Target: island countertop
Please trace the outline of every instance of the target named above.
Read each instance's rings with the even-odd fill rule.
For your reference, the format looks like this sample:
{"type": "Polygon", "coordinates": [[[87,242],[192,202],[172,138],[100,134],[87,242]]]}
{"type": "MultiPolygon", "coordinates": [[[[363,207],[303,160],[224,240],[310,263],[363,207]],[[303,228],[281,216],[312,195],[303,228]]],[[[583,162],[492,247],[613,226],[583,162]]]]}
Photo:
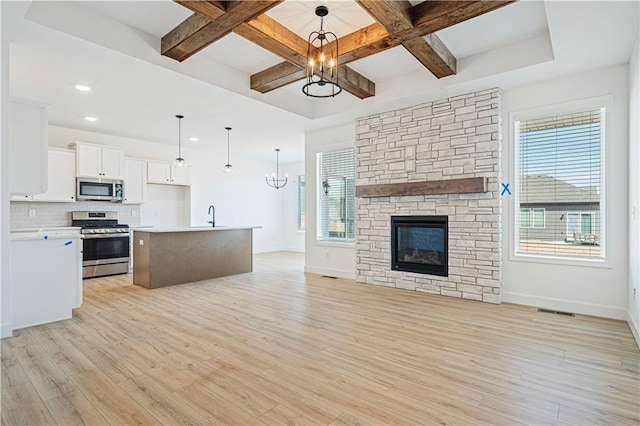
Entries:
{"type": "Polygon", "coordinates": [[[134,227],[134,231],[153,233],[165,233],[188,232],[216,231],[243,230],[263,228],[260,226],[218,226],[214,228],[210,226],[198,226],[196,227],[181,227],[153,228],[149,228],[143,229],[134,227]]]}
{"type": "Polygon", "coordinates": [[[133,284],[151,289],[251,272],[253,265],[252,233],[255,226],[247,226],[203,227],[178,227],[134,229],[133,236],[133,284]]]}

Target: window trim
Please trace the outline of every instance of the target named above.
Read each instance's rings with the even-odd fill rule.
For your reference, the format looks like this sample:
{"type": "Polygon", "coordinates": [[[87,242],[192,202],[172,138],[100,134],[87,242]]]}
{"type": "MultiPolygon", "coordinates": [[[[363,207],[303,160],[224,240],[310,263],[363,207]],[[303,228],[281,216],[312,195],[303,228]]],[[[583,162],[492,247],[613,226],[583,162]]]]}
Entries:
{"type": "Polygon", "coordinates": [[[306,199],[307,195],[306,192],[306,188],[307,184],[305,174],[297,175],[296,190],[296,197],[297,205],[296,220],[297,224],[296,229],[297,232],[303,234],[306,232],[306,221],[307,217],[306,210],[306,199]],[[304,204],[305,224],[304,228],[301,228],[301,216],[303,203],[301,203],[300,195],[301,193],[301,183],[304,179],[305,202],[304,204]]]}
{"type": "Polygon", "coordinates": [[[517,253],[516,248],[520,236],[519,219],[516,215],[519,211],[519,194],[516,190],[505,204],[505,212],[506,216],[505,225],[509,230],[508,244],[509,248],[508,257],[510,261],[604,268],[613,269],[612,256],[612,240],[610,236],[612,225],[610,220],[612,204],[611,199],[613,190],[609,188],[607,183],[611,181],[612,166],[607,155],[609,147],[613,142],[612,127],[614,112],[614,104],[612,95],[596,97],[534,108],[513,111],[508,114],[509,122],[509,145],[508,160],[506,164],[509,169],[506,175],[511,177],[512,187],[519,188],[519,160],[518,155],[520,150],[516,122],[565,114],[581,110],[605,108],[601,128],[601,133],[604,139],[601,148],[600,164],[601,170],[601,184],[604,189],[601,193],[600,205],[606,206],[600,212],[600,228],[605,230],[604,244],[600,246],[602,257],[594,258],[565,257],[556,255],[548,255],[517,253]]]}

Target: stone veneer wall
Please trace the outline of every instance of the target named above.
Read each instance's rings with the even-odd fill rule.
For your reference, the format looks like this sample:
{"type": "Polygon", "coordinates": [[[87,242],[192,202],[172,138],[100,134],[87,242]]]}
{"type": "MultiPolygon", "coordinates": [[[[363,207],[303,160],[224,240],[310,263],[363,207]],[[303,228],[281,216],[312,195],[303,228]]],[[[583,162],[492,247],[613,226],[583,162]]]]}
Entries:
{"type": "Polygon", "coordinates": [[[361,283],[380,285],[493,303],[501,303],[501,199],[499,191],[501,140],[500,110],[501,104],[501,93],[499,89],[491,89],[361,118],[356,122],[356,185],[384,184],[487,176],[489,193],[363,198],[356,198],[356,280],[361,283]],[[449,277],[443,277],[391,270],[390,235],[390,219],[391,215],[449,215],[449,277]]]}

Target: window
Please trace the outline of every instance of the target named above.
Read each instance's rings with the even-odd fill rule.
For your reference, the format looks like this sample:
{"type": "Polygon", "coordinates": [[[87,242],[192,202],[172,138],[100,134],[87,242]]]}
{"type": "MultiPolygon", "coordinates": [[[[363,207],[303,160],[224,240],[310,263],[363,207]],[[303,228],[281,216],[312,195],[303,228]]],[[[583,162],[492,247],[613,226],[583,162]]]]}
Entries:
{"type": "Polygon", "coordinates": [[[515,121],[518,178],[516,230],[516,253],[521,254],[593,259],[604,258],[603,248],[604,236],[604,172],[603,168],[604,126],[604,108],[596,109],[527,120],[515,121]]]}
{"type": "Polygon", "coordinates": [[[545,208],[535,208],[531,209],[527,208],[520,208],[520,228],[545,228],[545,208]]]}
{"type": "Polygon", "coordinates": [[[532,209],[533,213],[533,220],[532,227],[535,228],[544,228],[545,226],[545,209],[543,208],[534,208],[532,209]]]}
{"type": "Polygon", "coordinates": [[[318,198],[318,219],[317,240],[322,241],[353,242],[355,238],[355,189],[354,148],[317,154],[318,176],[318,186],[317,190],[318,198]]]}
{"type": "Polygon", "coordinates": [[[520,227],[523,228],[529,228],[531,225],[531,210],[529,209],[525,209],[521,208],[520,211],[520,227]]]}
{"type": "Polygon", "coordinates": [[[306,183],[304,175],[298,175],[298,183],[297,187],[298,199],[297,224],[297,230],[303,232],[305,231],[306,217],[306,183]]]}

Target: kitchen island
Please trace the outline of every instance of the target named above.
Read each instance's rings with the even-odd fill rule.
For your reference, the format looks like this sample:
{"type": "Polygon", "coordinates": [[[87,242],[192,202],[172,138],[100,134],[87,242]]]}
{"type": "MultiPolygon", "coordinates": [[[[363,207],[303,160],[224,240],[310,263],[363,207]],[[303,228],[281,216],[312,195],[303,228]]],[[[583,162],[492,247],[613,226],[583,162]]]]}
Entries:
{"type": "Polygon", "coordinates": [[[182,228],[167,228],[135,229],[133,235],[134,258],[133,267],[133,280],[134,284],[151,289],[233,275],[252,272],[253,261],[252,250],[252,234],[254,227],[184,227],[182,228]]]}

